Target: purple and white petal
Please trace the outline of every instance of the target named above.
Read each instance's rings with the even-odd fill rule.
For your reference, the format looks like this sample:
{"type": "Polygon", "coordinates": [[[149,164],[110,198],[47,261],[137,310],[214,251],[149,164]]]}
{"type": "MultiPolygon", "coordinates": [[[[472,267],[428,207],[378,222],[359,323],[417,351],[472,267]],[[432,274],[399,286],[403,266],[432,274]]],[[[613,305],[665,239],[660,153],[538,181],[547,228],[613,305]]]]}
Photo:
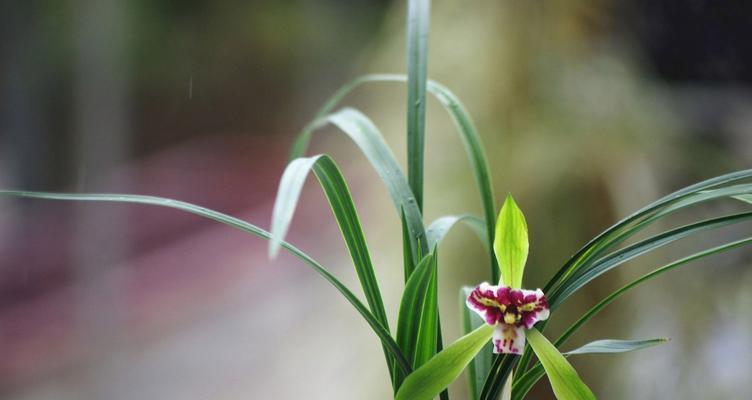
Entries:
{"type": "Polygon", "coordinates": [[[500,304],[497,299],[497,292],[502,287],[489,284],[485,282],[479,285],[468,297],[466,302],[468,307],[474,311],[489,325],[493,325],[500,321],[503,317],[500,308],[500,304]]]}
{"type": "Polygon", "coordinates": [[[497,354],[522,354],[525,346],[525,332],[524,327],[504,324],[500,324],[495,327],[492,340],[493,342],[493,352],[497,354]]]}
{"type": "Polygon", "coordinates": [[[533,290],[522,290],[523,302],[520,308],[522,316],[521,323],[528,329],[532,328],[534,324],[539,321],[543,321],[548,319],[550,315],[550,310],[546,299],[541,289],[533,290]]]}
{"type": "Polygon", "coordinates": [[[525,330],[531,328],[538,322],[548,319],[550,312],[548,303],[541,289],[534,290],[512,289],[506,286],[495,286],[484,282],[471,292],[467,299],[468,307],[480,315],[488,325],[496,326],[493,337],[494,353],[519,354],[524,350],[525,340],[525,330]]]}

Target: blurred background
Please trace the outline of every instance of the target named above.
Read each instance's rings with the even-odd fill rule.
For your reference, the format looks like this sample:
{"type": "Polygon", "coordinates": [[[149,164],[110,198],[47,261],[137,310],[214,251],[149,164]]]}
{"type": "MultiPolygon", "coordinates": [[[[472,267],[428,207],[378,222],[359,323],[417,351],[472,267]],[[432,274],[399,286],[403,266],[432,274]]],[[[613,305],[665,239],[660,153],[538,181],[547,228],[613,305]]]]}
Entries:
{"type": "MultiPolygon", "coordinates": [[[[273,200],[292,140],[322,102],[342,84],[365,72],[404,73],[405,2],[384,0],[168,1],[165,0],[0,1],[0,187],[47,191],[124,192],[172,197],[214,208],[268,228],[273,200]]],[[[0,396],[4,399],[253,399],[272,398],[385,399],[391,393],[378,339],[334,289],[291,256],[268,261],[265,242],[227,227],[166,208],[0,199],[0,396]]],[[[432,4],[429,75],[448,86],[466,103],[484,139],[499,200],[511,191],[527,215],[532,241],[525,286],[539,287],[588,239],[649,201],[696,181],[749,166],[752,161],[752,5],[732,0],[597,2],[576,1],[454,0],[432,4]]],[[[672,342],[658,348],[617,356],[581,356],[572,362],[601,399],[744,398],[751,392],[752,352],[752,249],[743,249],[690,265],[638,288],[603,312],[566,347],[571,348],[595,339],[671,336],[672,342]]],[[[311,153],[330,152],[343,169],[355,197],[392,320],[396,318],[402,277],[399,221],[376,174],[348,140],[330,130],[315,139],[311,153]]],[[[466,211],[480,213],[480,203],[460,142],[447,115],[435,101],[428,102],[425,220],[466,211]]],[[[358,287],[347,253],[319,187],[309,182],[288,238],[354,288],[358,287]]],[[[441,253],[440,292],[446,339],[458,338],[458,288],[487,279],[487,257],[471,231],[460,227],[448,236],[441,253]]],[[[557,332],[605,295],[641,273],[700,248],[749,234],[749,224],[675,244],[608,274],[571,299],[553,319],[550,332],[557,332]]],[[[404,164],[405,88],[397,83],[363,87],[347,100],[374,119],[404,164]]],[[[740,209],[741,204],[718,202],[674,216],[664,228],[740,209]]],[[[530,397],[553,398],[543,381],[530,397]]],[[[464,399],[464,381],[451,387],[452,398],[464,399]]]]}

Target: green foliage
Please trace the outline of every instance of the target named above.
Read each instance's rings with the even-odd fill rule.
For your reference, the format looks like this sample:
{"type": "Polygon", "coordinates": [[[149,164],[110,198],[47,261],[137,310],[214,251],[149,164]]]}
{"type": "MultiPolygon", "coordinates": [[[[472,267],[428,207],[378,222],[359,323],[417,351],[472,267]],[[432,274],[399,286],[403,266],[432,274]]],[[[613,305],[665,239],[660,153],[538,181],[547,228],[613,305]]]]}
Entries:
{"type": "Polygon", "coordinates": [[[542,334],[535,329],[530,329],[526,336],[530,345],[534,350],[547,374],[553,390],[558,400],[580,400],[595,399],[595,397],[588,387],[584,384],[577,373],[555,346],[548,341],[542,334]]]}
{"type": "MultiPolygon", "coordinates": [[[[372,121],[360,112],[351,108],[346,108],[318,120],[316,127],[321,128],[327,123],[333,124],[350,137],[369,161],[385,185],[389,193],[397,211],[404,215],[410,245],[412,260],[411,265],[416,265],[420,260],[419,255],[428,253],[425,237],[425,231],[420,210],[407,181],[392,152],[381,134],[372,121]]],[[[306,149],[301,143],[297,145],[299,151],[306,149]]],[[[407,277],[413,270],[406,270],[407,277]]]]}
{"type": "Polygon", "coordinates": [[[462,337],[437,354],[426,363],[409,375],[397,393],[395,400],[429,400],[434,398],[452,382],[456,379],[473,358],[476,353],[487,344],[491,337],[494,327],[484,325],[462,337]]]}
{"type": "Polygon", "coordinates": [[[270,253],[274,254],[278,249],[291,222],[305,179],[311,170],[313,170],[328,200],[353,261],[354,266],[367,300],[372,311],[384,327],[388,327],[386,314],[366,242],[350,192],[338,168],[332,159],[324,154],[315,157],[297,159],[290,163],[282,177],[272,215],[270,249],[270,253]]]}
{"type": "MultiPolygon", "coordinates": [[[[468,366],[468,381],[471,399],[477,399],[483,387],[486,377],[490,370],[491,366],[492,344],[489,342],[481,349],[468,366]]],[[[466,300],[474,288],[472,287],[463,287],[459,292],[459,300],[463,334],[467,334],[484,325],[485,323],[477,314],[469,309],[466,304],[466,300]]]]}
{"type": "Polygon", "coordinates": [[[408,180],[418,206],[422,211],[423,203],[423,169],[426,97],[428,46],[429,16],[430,0],[407,0],[407,69],[408,73],[407,88],[407,138],[408,180]]]}
{"type": "Polygon", "coordinates": [[[560,305],[563,301],[592,280],[606,272],[634,258],[683,238],[708,230],[717,229],[729,225],[743,222],[752,218],[752,212],[746,212],[699,222],[691,224],[659,234],[612,253],[596,261],[591,265],[581,267],[565,280],[560,291],[555,292],[550,299],[551,308],[553,309],[560,305]]]}
{"type": "MultiPolygon", "coordinates": [[[[718,228],[746,219],[745,213],[713,219],[679,228],[653,237],[621,250],[614,250],[619,245],[648,228],[649,226],[673,213],[710,201],[728,198],[736,198],[752,193],[752,185],[738,183],[752,178],[752,170],[744,170],[730,173],[709,179],[678,190],[640,209],[607,229],[586,244],[560,268],[545,287],[544,290],[553,308],[558,307],[572,294],[584,286],[583,276],[589,275],[588,282],[606,271],[617,267],[629,260],[659,248],[674,241],[706,230],[718,228]],[[578,286],[574,291],[572,285],[578,286]]],[[[499,388],[514,364],[527,365],[533,355],[528,349],[519,361],[509,359],[497,361],[508,368],[494,370],[489,376],[485,389],[489,396],[498,395],[499,388]]],[[[702,252],[679,261],[675,266],[741,245],[741,243],[722,249],[711,249],[707,253],[702,252]]],[[[588,321],[598,310],[594,306],[593,313],[587,312],[577,324],[564,334],[567,338],[588,321]]],[[[603,304],[603,308],[617,297],[620,293],[603,304]]],[[[655,276],[650,273],[645,276],[646,280],[655,276]]],[[[556,341],[558,346],[564,341],[556,341]]],[[[482,397],[489,400],[494,397],[482,397]]]]}
{"type": "MultiPolygon", "coordinates": [[[[406,283],[400,305],[396,340],[402,351],[412,364],[413,369],[420,367],[436,353],[437,343],[438,316],[437,301],[437,253],[432,253],[425,257],[417,267],[406,283]]],[[[398,374],[398,379],[395,380],[395,386],[399,387],[405,376],[398,374]]]]}
{"type": "MultiPolygon", "coordinates": [[[[464,147],[467,157],[470,162],[477,187],[479,191],[489,240],[493,241],[496,216],[493,190],[489,168],[486,154],[478,133],[467,110],[457,96],[446,87],[432,80],[427,81],[427,91],[435,97],[447,112],[453,121],[464,147]]],[[[320,125],[320,121],[333,111],[347,95],[360,86],[367,83],[406,83],[408,78],[404,75],[390,74],[371,74],[358,77],[341,88],[325,102],[315,115],[312,121],[301,131],[292,147],[291,158],[297,158],[304,154],[312,135],[320,125]]],[[[498,282],[500,277],[496,259],[492,251],[489,252],[491,275],[491,281],[498,282]]]]}
{"type": "MultiPolygon", "coordinates": [[[[408,0],[407,30],[407,75],[366,75],[345,85],[329,99],[299,135],[291,151],[292,160],[282,176],[272,218],[271,233],[239,219],[209,209],[176,200],[145,196],[109,194],[65,194],[0,190],[0,195],[43,199],[133,203],[175,208],[223,223],[270,241],[269,250],[273,256],[281,249],[288,250],[336,288],[369,325],[382,343],[397,399],[414,400],[449,397],[444,390],[469,364],[470,388],[472,399],[497,400],[506,384],[513,382],[511,398],[521,400],[543,375],[547,374],[558,399],[592,399],[593,395],[564,357],[577,354],[618,353],[637,350],[665,342],[664,338],[641,341],[600,340],[563,355],[557,349],[593,317],[631,288],[690,262],[752,243],[752,236],[698,252],[655,269],[606,296],[576,320],[552,345],[540,332],[546,328],[543,322],[527,332],[529,345],[522,357],[507,355],[492,356],[488,342],[494,330],[464,306],[467,288],[461,294],[464,336],[442,350],[437,291],[438,251],[447,232],[460,222],[467,224],[487,245],[492,283],[502,280],[508,285],[519,289],[528,253],[528,233],[524,216],[512,197],[508,195],[496,221],[494,198],[487,158],[477,131],[466,109],[455,95],[443,85],[427,79],[429,0],[408,0]],[[347,134],[380,177],[402,222],[405,286],[400,305],[396,334],[393,338],[369,251],[351,195],[337,164],[327,155],[303,157],[313,134],[330,124],[347,134]],[[425,228],[422,214],[423,198],[426,93],[432,94],[452,118],[471,166],[483,210],[483,218],[467,215],[441,217],[425,228]],[[350,255],[368,306],[317,261],[284,240],[306,179],[313,170],[327,198],[350,255]],[[356,88],[368,82],[401,82],[407,85],[407,176],[403,173],[393,153],[373,122],[360,111],[349,108],[334,111],[341,101],[356,88]],[[532,365],[533,350],[541,362],[532,365]]],[[[629,261],[685,238],[751,220],[752,212],[743,212],[690,223],[627,245],[628,241],[672,214],[707,202],[731,198],[752,204],[752,169],[725,174],[678,190],[638,210],[596,236],[561,266],[544,288],[553,311],[591,281],[629,261]]]]}
{"type": "Polygon", "coordinates": [[[712,255],[727,251],[752,243],[752,237],[728,243],[706,250],[694,254],[683,258],[658,268],[646,274],[613,292],[607,296],[584,314],[558,338],[555,344],[560,346],[583,325],[604,308],[629,290],[659,275],[685,265],[693,261],[699,260],[712,255]]]}
{"type": "Polygon", "coordinates": [[[408,225],[405,215],[404,210],[401,210],[400,217],[401,218],[403,250],[403,263],[404,281],[407,282],[412,272],[416,266],[415,262],[412,256],[412,247],[411,236],[409,232],[408,225]]]}
{"type": "MultiPolygon", "coordinates": [[[[0,190],[0,196],[7,196],[55,200],[107,202],[141,204],[173,208],[216,221],[267,240],[271,240],[271,233],[240,219],[203,207],[182,201],[160,197],[122,194],[82,194],[0,190]]],[[[282,247],[301,260],[336,288],[367,322],[394,359],[394,363],[403,371],[409,373],[412,369],[409,363],[388,331],[368,309],[347,287],[318,262],[308,255],[294,246],[282,240],[280,242],[282,247]]]]}
{"type": "MultiPolygon", "coordinates": [[[[368,249],[357,212],[347,185],[339,169],[333,160],[324,154],[312,157],[295,159],[289,164],[282,176],[273,210],[271,226],[270,255],[274,256],[278,251],[292,220],[306,177],[313,171],[324,191],[351,257],[357,274],[371,311],[384,328],[388,330],[388,320],[368,249]]],[[[388,367],[392,369],[393,361],[389,352],[385,349],[388,367]]]]}
{"type": "Polygon", "coordinates": [[[609,353],[621,353],[639,350],[651,347],[668,342],[670,338],[654,338],[656,339],[638,340],[619,340],[607,339],[591,342],[577,349],[564,353],[567,356],[571,355],[600,353],[604,354],[609,353]]]}
{"type": "MultiPolygon", "coordinates": [[[[577,349],[564,353],[564,356],[568,356],[583,354],[609,354],[630,352],[647,348],[666,343],[670,340],[666,338],[655,338],[657,339],[637,340],[600,340],[589,343],[577,349]]],[[[541,364],[537,363],[514,383],[512,400],[522,400],[533,386],[546,372],[541,364]]]]}
{"type": "Polygon", "coordinates": [[[746,203],[752,204],[752,195],[740,195],[738,196],[734,196],[732,197],[736,199],[742,201],[746,203]]]}
{"type": "Polygon", "coordinates": [[[485,230],[485,222],[481,219],[473,215],[466,214],[456,216],[454,215],[441,217],[437,219],[428,226],[426,233],[429,247],[434,248],[440,243],[448,232],[458,223],[464,223],[475,233],[488,250],[489,246],[488,237],[485,230]]]}

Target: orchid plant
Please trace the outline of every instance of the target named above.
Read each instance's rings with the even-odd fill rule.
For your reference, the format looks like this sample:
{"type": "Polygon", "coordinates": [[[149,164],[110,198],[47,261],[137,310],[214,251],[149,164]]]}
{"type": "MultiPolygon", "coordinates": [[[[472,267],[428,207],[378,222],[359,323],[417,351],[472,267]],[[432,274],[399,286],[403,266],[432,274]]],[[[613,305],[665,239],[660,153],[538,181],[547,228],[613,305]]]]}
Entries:
{"type": "Polygon", "coordinates": [[[407,75],[366,75],[347,84],[324,104],[293,145],[290,162],[282,176],[273,212],[270,232],[233,216],[177,200],[138,195],[50,193],[3,190],[0,195],[63,200],[135,203],[175,208],[223,223],[270,241],[269,251],[272,256],[284,248],[329,282],[351,304],[378,337],[383,348],[388,379],[398,400],[449,399],[446,389],[467,367],[470,397],[475,400],[523,399],[542,376],[546,375],[558,400],[594,399],[594,395],[567,361],[568,356],[593,353],[622,353],[666,342],[664,338],[641,340],[598,340],[564,354],[558,348],[609,304],[634,287],[664,273],[702,258],[750,244],[752,237],[741,238],[689,255],[655,269],[608,295],[584,313],[551,343],[543,334],[548,317],[573,294],[598,277],[638,257],[683,238],[752,219],[750,210],[716,217],[674,228],[624,245],[654,223],[679,210],[728,197],[752,204],[752,170],[733,172],[680,189],[644,207],[603,231],[567,260],[542,289],[522,290],[523,272],[528,253],[528,235],[525,217],[509,195],[496,219],[494,193],[485,151],[471,118],[458,98],[448,88],[427,78],[429,0],[407,0],[407,75]],[[304,156],[312,136],[330,124],[346,134],[369,161],[387,188],[402,225],[404,289],[397,314],[397,330],[391,329],[365,238],[351,194],[336,162],[327,155],[304,156]],[[423,218],[423,147],[427,93],[436,98],[453,119],[471,165],[480,196],[483,215],[448,215],[426,225],[423,218]],[[321,185],[343,237],[363,291],[365,303],[323,265],[284,239],[306,179],[312,171],[321,185]],[[437,253],[445,234],[458,223],[469,224],[488,246],[489,282],[461,289],[463,336],[444,347],[438,306],[437,253]],[[375,82],[407,83],[407,175],[403,171],[376,126],[366,115],[352,108],[336,109],[342,100],[357,87],[375,82]]]}
{"type": "MultiPolygon", "coordinates": [[[[547,320],[551,311],[542,289],[528,290],[520,288],[529,248],[527,226],[523,213],[509,194],[502,208],[496,226],[496,234],[493,247],[501,270],[501,280],[499,285],[490,285],[485,281],[472,290],[466,300],[467,307],[477,313],[485,323],[478,331],[477,339],[482,343],[489,340],[489,331],[492,327],[493,354],[523,354],[526,342],[526,337],[530,337],[530,344],[549,376],[556,377],[550,380],[554,391],[558,399],[595,399],[593,393],[580,379],[576,372],[556,348],[534,327],[537,322],[547,320]],[[558,375],[566,375],[565,379],[558,379],[558,375]]],[[[409,398],[418,398],[418,394],[410,392],[409,398]]],[[[429,392],[423,396],[428,399],[433,397],[429,392]]],[[[415,392],[421,393],[421,388],[416,388],[415,392]]]]}
{"type": "Polygon", "coordinates": [[[467,306],[474,311],[490,326],[495,326],[493,340],[494,354],[522,354],[525,344],[525,331],[531,329],[539,321],[547,320],[550,314],[548,303],[541,289],[532,290],[521,289],[522,277],[528,254],[528,242],[527,225],[523,215],[510,194],[504,203],[497,222],[494,249],[498,262],[501,267],[501,280],[498,286],[489,285],[486,281],[471,292],[467,299],[467,306]]]}

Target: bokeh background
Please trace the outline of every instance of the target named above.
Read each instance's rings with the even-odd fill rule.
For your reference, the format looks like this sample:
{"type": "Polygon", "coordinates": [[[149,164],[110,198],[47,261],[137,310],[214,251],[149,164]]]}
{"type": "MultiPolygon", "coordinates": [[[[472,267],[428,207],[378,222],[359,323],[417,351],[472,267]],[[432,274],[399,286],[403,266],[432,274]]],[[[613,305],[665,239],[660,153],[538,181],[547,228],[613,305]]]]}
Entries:
{"type": "MultiPolygon", "coordinates": [[[[32,190],[125,192],[173,197],[215,208],[268,228],[273,199],[292,139],[326,97],[354,76],[371,72],[404,73],[405,2],[384,0],[167,1],[169,0],[0,1],[0,187],[32,190]]],[[[269,262],[264,241],[178,211],[137,206],[77,204],[0,198],[0,397],[7,399],[385,399],[391,394],[378,340],[339,294],[289,255],[269,262]]],[[[498,199],[511,191],[527,215],[532,241],[525,286],[540,286],[579,246],[623,216],[662,195],[696,181],[749,166],[752,161],[752,6],[732,0],[597,2],[575,1],[447,0],[432,5],[429,75],[454,90],[470,109],[486,145],[498,199]]],[[[672,337],[669,345],[621,356],[584,356],[572,361],[601,399],[748,398],[752,368],[752,251],[745,249],[693,264],[640,287],[606,310],[570,342],[571,347],[599,338],[672,337]]],[[[380,181],[351,143],[331,130],[315,139],[311,153],[330,152],[343,169],[353,191],[392,319],[396,314],[402,278],[399,221],[380,181]]],[[[433,100],[428,104],[425,220],[452,213],[480,212],[479,199],[460,142],[447,115],[433,100]]],[[[358,283],[321,191],[311,182],[306,188],[289,237],[355,289],[358,283]]],[[[457,290],[487,278],[487,258],[471,231],[461,228],[449,235],[441,253],[441,305],[447,339],[459,337],[457,290]]],[[[748,224],[680,243],[635,261],[588,286],[554,317],[551,333],[630,278],[701,247],[749,234],[748,224]]],[[[372,117],[404,163],[405,88],[397,83],[362,88],[347,100],[372,117]]],[[[740,209],[740,203],[718,202],[674,216],[663,228],[740,209]]],[[[545,381],[536,387],[533,398],[553,398],[545,381]]],[[[454,398],[464,399],[463,381],[450,388],[454,398]]]]}

